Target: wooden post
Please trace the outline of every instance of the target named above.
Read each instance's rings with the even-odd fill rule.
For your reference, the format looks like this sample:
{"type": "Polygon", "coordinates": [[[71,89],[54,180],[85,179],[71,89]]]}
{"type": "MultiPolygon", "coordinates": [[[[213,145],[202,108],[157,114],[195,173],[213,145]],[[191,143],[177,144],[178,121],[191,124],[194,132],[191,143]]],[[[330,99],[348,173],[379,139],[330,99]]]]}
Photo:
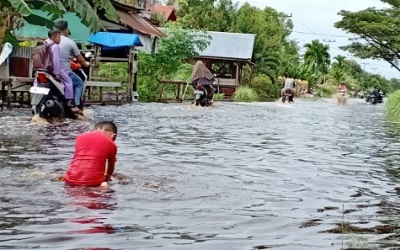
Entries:
{"type": "Polygon", "coordinates": [[[239,73],[240,68],[240,64],[238,61],[236,64],[236,72],[235,83],[235,87],[237,87],[239,83],[239,75],[240,71],[239,73]]]}
{"type": "Polygon", "coordinates": [[[129,49],[128,62],[128,79],[127,96],[128,101],[131,102],[132,100],[132,93],[134,81],[133,65],[134,55],[134,47],[132,47],[129,49]]]}
{"type": "Polygon", "coordinates": [[[180,102],[181,98],[181,85],[179,82],[177,85],[177,102],[180,102]]]}
{"type": "Polygon", "coordinates": [[[12,85],[11,81],[10,79],[7,83],[7,108],[10,109],[11,107],[12,91],[11,93],[12,85]]]}
{"type": "MultiPolygon", "coordinates": [[[[87,80],[91,81],[94,76],[96,78],[99,65],[99,59],[101,55],[101,50],[100,46],[96,45],[94,45],[94,56],[91,61],[90,69],[89,70],[89,75],[87,80]]],[[[88,100],[91,100],[91,93],[92,88],[90,85],[88,88],[88,100]]]]}
{"type": "Polygon", "coordinates": [[[2,99],[1,99],[4,104],[6,100],[6,95],[5,90],[6,82],[5,81],[1,81],[2,89],[2,99]]]}
{"type": "Polygon", "coordinates": [[[183,102],[187,91],[188,85],[189,87],[190,82],[188,81],[186,84],[186,86],[182,95],[182,102],[183,102]]]}
{"type": "Polygon", "coordinates": [[[133,76],[133,85],[132,90],[133,92],[137,92],[137,78],[138,62],[138,56],[137,52],[133,46],[132,50],[133,48],[133,62],[132,66],[133,67],[135,67],[135,71],[133,71],[133,68],[132,69],[134,75],[133,76]]]}
{"type": "Polygon", "coordinates": [[[239,71],[239,80],[238,84],[240,85],[242,81],[243,73],[243,66],[242,62],[240,62],[239,71]]]}
{"type": "Polygon", "coordinates": [[[158,101],[160,101],[161,100],[163,91],[164,83],[162,83],[159,81],[158,96],[158,101]]]}
{"type": "Polygon", "coordinates": [[[101,104],[103,101],[103,87],[99,87],[99,91],[100,99],[99,97],[101,104]]]}
{"type": "Polygon", "coordinates": [[[119,98],[119,93],[118,88],[115,88],[116,92],[116,102],[118,102],[119,98]]]}

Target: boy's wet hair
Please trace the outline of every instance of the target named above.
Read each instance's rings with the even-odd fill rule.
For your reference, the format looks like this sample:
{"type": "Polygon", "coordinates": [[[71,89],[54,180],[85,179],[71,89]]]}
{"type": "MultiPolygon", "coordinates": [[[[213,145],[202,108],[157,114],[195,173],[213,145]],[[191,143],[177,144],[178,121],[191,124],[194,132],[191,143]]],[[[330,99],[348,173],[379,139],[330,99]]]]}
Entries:
{"type": "Polygon", "coordinates": [[[111,121],[101,121],[97,123],[96,123],[93,130],[102,129],[103,129],[107,131],[113,132],[113,133],[117,134],[117,128],[115,124],[111,121]]]}
{"type": "Polygon", "coordinates": [[[53,28],[49,30],[48,33],[48,37],[51,38],[54,36],[59,35],[57,34],[61,34],[61,30],[60,30],[57,28],[53,28]]]}

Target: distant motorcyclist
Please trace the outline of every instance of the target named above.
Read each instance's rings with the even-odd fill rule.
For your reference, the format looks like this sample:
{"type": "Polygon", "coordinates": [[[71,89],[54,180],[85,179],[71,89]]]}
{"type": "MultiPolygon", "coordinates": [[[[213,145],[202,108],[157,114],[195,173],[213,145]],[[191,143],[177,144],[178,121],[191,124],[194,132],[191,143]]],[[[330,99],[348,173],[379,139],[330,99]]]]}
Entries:
{"type": "Polygon", "coordinates": [[[372,96],[378,97],[378,93],[379,93],[377,88],[375,87],[374,87],[371,93],[371,97],[372,96]]]}
{"type": "Polygon", "coordinates": [[[206,90],[208,95],[207,96],[208,101],[209,99],[209,104],[212,104],[213,100],[214,89],[212,86],[212,84],[214,80],[214,76],[210,71],[203,63],[201,60],[198,60],[194,66],[193,68],[192,75],[191,79],[194,90],[198,84],[202,85],[206,90]]]}
{"type": "Polygon", "coordinates": [[[343,81],[341,81],[338,88],[339,91],[347,91],[347,88],[343,81]]]}
{"type": "Polygon", "coordinates": [[[292,94],[289,98],[289,102],[295,102],[293,101],[294,95],[294,90],[296,86],[296,82],[294,78],[291,76],[287,74],[286,73],[285,78],[284,86],[281,91],[281,96],[283,99],[286,88],[287,89],[290,89],[292,93],[292,94]]]}

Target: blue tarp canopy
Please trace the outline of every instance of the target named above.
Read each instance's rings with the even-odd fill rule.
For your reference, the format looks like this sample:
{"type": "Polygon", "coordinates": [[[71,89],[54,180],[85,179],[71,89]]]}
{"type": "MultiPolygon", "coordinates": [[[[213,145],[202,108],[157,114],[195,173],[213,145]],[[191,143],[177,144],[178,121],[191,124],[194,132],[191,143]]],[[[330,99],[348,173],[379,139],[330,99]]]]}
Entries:
{"type": "Polygon", "coordinates": [[[143,46],[137,34],[122,33],[104,32],[98,32],[94,34],[92,34],[89,38],[89,42],[96,44],[101,45],[106,49],[117,49],[122,47],[143,46]]]}

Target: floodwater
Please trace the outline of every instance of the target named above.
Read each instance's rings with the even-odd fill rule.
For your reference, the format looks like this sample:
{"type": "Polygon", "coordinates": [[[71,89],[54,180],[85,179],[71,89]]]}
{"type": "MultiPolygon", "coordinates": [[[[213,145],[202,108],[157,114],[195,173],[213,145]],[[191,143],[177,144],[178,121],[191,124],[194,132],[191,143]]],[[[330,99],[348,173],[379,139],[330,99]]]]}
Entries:
{"type": "Polygon", "coordinates": [[[230,249],[234,250],[267,249],[390,249],[399,245],[399,184],[400,138],[399,127],[384,120],[383,105],[371,105],[362,100],[350,99],[347,105],[337,105],[329,99],[297,100],[295,104],[265,103],[219,103],[213,108],[195,108],[182,104],[138,103],[122,106],[94,107],[94,121],[71,121],[56,125],[30,124],[28,111],[19,110],[0,112],[0,175],[1,181],[0,204],[0,249],[230,249]],[[66,170],[73,154],[74,140],[79,133],[89,130],[96,120],[113,119],[119,127],[117,172],[128,176],[125,181],[116,181],[108,192],[96,189],[68,188],[53,179],[66,170]]]}

